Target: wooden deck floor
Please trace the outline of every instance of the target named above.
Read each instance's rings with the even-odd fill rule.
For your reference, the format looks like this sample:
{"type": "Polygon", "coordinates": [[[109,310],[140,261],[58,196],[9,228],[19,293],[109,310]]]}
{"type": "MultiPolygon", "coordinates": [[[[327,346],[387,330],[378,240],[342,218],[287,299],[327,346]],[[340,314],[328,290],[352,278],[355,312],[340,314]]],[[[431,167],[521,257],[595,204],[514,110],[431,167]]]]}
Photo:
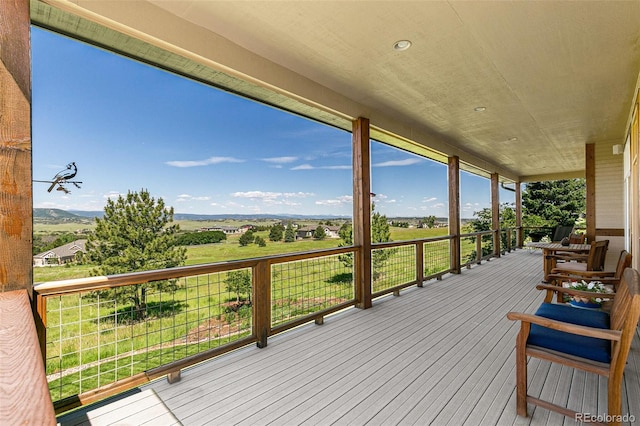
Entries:
{"type": "MultiPolygon", "coordinates": [[[[447,275],[443,280],[425,283],[424,288],[413,288],[402,292],[400,296],[378,299],[369,310],[351,309],[326,318],[323,326],[311,324],[271,338],[266,348],[247,347],[183,371],[181,381],[172,385],[161,379],[144,386],[140,390],[153,389],[161,401],[183,425],[297,425],[301,424],[340,425],[427,425],[543,425],[578,424],[573,420],[530,406],[528,418],[517,417],[515,411],[514,343],[518,325],[505,319],[505,314],[511,310],[533,312],[544,297],[534,287],[542,277],[542,258],[539,252],[519,250],[456,275],[447,275]]],[[[606,382],[597,376],[554,366],[546,362],[530,360],[530,394],[543,396],[581,412],[596,414],[606,412],[606,382]]],[[[640,419],[640,339],[636,336],[625,375],[623,412],[640,419]]],[[[146,416],[147,424],[158,424],[159,419],[146,416]]],[[[143,424],[137,419],[129,424],[143,424]]]]}

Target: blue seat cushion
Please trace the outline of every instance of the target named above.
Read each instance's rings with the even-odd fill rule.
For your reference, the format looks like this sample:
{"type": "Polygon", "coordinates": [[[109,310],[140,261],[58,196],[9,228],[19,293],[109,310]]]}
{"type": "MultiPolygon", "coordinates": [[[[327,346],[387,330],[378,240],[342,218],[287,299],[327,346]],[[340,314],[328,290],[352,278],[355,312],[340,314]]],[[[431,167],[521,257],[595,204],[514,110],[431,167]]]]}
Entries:
{"type": "MultiPolygon", "coordinates": [[[[611,342],[605,339],[601,339],[576,335],[532,324],[527,344],[545,348],[580,357],[601,362],[609,363],[611,359],[611,342]]],[[[609,315],[604,312],[575,308],[568,305],[543,303],[537,311],[535,315],[568,323],[596,328],[609,329],[609,315]]]]}

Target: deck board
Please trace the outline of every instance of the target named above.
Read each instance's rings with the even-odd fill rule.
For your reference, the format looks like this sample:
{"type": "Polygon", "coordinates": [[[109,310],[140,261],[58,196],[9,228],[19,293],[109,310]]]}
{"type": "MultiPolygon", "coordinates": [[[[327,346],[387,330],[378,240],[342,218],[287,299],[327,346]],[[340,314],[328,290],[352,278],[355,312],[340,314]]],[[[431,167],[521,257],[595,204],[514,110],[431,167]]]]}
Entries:
{"type": "MultiPolygon", "coordinates": [[[[160,379],[140,388],[153,390],[183,425],[302,425],[358,424],[381,425],[440,424],[461,425],[577,425],[575,421],[529,405],[529,417],[523,419],[515,414],[515,339],[519,326],[504,317],[510,311],[534,312],[544,295],[534,288],[542,276],[542,257],[539,252],[519,250],[439,281],[429,281],[421,288],[406,289],[399,297],[390,296],[375,300],[373,308],[365,310],[349,309],[325,318],[324,325],[308,324],[270,338],[266,348],[246,347],[182,371],[182,381],[172,384],[160,379]]],[[[593,413],[606,411],[606,381],[592,375],[531,358],[529,365],[529,394],[542,396],[580,411],[593,413]]],[[[640,334],[634,343],[625,375],[624,409],[640,419],[640,334]]]]}

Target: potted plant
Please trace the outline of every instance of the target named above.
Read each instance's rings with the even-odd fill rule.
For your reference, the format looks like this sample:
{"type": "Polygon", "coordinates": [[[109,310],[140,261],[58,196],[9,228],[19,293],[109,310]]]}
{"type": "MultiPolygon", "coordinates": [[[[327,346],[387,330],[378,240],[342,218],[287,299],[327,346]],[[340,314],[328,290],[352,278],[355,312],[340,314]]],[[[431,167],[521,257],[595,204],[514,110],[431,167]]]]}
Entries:
{"type": "Polygon", "coordinates": [[[579,295],[572,295],[569,303],[573,306],[582,308],[599,309],[604,301],[609,300],[605,295],[614,293],[612,286],[603,284],[602,282],[597,281],[587,282],[583,280],[579,281],[564,282],[562,287],[565,287],[580,291],[598,294],[590,297],[579,295]]]}

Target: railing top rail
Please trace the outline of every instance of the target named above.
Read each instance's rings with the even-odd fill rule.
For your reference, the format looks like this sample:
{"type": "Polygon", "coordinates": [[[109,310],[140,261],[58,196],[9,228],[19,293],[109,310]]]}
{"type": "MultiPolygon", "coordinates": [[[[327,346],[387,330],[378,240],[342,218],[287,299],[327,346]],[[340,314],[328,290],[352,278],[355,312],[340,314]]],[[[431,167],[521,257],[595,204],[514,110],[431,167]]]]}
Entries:
{"type": "Polygon", "coordinates": [[[134,272],[104,276],[96,276],[63,280],[35,284],[34,289],[40,296],[49,296],[110,288],[156,281],[222,272],[244,268],[252,268],[262,261],[272,264],[355,251],[356,246],[344,247],[278,255],[240,260],[213,263],[154,270],[134,272]]]}
{"type": "Polygon", "coordinates": [[[385,242],[373,243],[371,247],[377,248],[398,246],[432,242],[447,240],[450,240],[455,236],[451,235],[444,235],[446,236],[441,236],[425,238],[420,239],[404,240],[399,241],[385,242]]]}
{"type": "Polygon", "coordinates": [[[489,231],[479,231],[477,232],[460,234],[460,237],[467,237],[483,235],[488,235],[493,233],[495,231],[491,230],[487,230],[489,231]]]}

